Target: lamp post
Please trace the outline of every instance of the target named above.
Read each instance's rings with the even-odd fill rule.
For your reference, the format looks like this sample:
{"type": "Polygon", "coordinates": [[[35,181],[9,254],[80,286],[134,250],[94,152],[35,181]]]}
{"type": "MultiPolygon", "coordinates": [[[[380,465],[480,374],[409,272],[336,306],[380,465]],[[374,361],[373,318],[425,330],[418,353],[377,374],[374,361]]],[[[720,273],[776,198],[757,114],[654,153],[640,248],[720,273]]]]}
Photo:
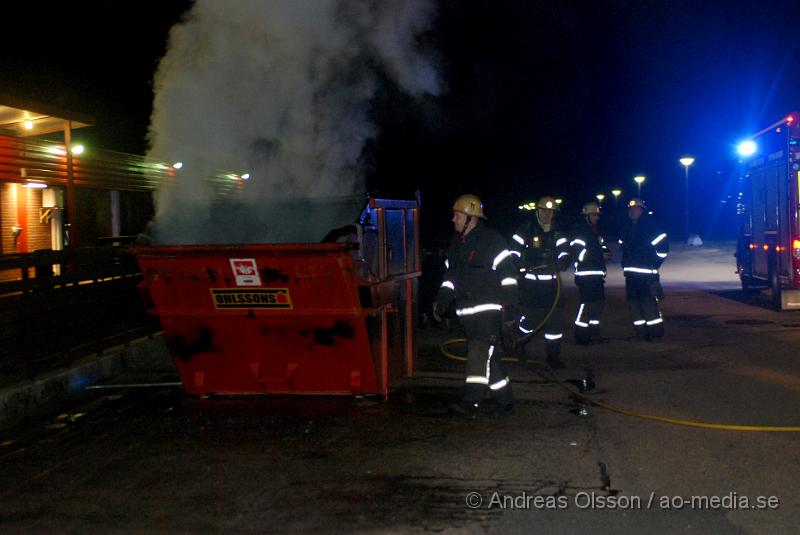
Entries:
{"type": "Polygon", "coordinates": [[[611,192],[614,198],[615,206],[615,210],[618,206],[618,197],[621,195],[622,191],[618,188],[616,188],[611,190],[611,192]]]}
{"type": "Polygon", "coordinates": [[[689,233],[689,166],[692,165],[695,160],[693,157],[687,156],[680,159],[680,163],[684,166],[685,170],[685,237],[688,241],[689,233]]]}
{"type": "Polygon", "coordinates": [[[601,193],[599,194],[597,194],[596,197],[600,205],[603,201],[605,197],[605,195],[601,193]]]}
{"type": "Polygon", "coordinates": [[[641,198],[641,190],[642,184],[645,180],[645,176],[640,175],[634,177],[634,181],[637,183],[638,189],[638,197],[641,198]]]}

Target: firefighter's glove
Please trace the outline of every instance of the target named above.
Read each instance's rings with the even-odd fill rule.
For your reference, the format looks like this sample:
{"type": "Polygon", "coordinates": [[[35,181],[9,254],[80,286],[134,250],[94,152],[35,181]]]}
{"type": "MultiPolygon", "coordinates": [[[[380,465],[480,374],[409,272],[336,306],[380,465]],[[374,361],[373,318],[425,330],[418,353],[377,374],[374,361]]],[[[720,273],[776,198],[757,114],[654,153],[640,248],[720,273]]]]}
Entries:
{"type": "Polygon", "coordinates": [[[441,323],[444,318],[444,310],[443,306],[439,303],[435,301],[432,308],[432,314],[434,319],[437,323],[441,323]]]}

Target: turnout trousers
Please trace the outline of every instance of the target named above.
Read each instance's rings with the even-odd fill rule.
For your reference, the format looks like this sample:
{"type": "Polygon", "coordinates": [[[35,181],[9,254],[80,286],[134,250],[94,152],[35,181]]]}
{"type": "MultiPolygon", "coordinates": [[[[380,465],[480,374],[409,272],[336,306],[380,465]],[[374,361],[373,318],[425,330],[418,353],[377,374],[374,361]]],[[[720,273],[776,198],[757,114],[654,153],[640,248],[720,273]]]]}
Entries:
{"type": "Polygon", "coordinates": [[[498,342],[502,323],[502,315],[500,311],[491,310],[461,317],[462,324],[467,340],[466,380],[465,384],[464,401],[471,404],[479,404],[483,398],[487,388],[499,404],[505,406],[510,405],[513,401],[513,396],[506,368],[501,359],[501,353],[498,342]]]}
{"type": "Polygon", "coordinates": [[[542,328],[546,356],[548,361],[558,360],[563,336],[564,324],[564,312],[563,301],[558,294],[557,287],[558,283],[554,275],[552,281],[526,281],[521,284],[521,314],[519,326],[520,335],[524,336],[529,335],[522,345],[522,360],[527,361],[535,356],[537,345],[531,332],[547,318],[542,328]],[[558,295],[558,302],[553,305],[558,295]]]}
{"type": "Polygon", "coordinates": [[[663,318],[658,305],[657,288],[657,280],[650,276],[638,276],[634,274],[629,274],[625,276],[626,286],[626,298],[633,322],[636,335],[651,339],[660,338],[664,336],[663,318]]]}
{"type": "Polygon", "coordinates": [[[593,334],[599,338],[600,320],[604,305],[605,296],[604,289],[604,278],[601,276],[588,276],[586,277],[576,278],[576,285],[579,291],[579,302],[578,311],[574,322],[575,328],[575,338],[577,343],[585,344],[590,342],[593,334]]]}

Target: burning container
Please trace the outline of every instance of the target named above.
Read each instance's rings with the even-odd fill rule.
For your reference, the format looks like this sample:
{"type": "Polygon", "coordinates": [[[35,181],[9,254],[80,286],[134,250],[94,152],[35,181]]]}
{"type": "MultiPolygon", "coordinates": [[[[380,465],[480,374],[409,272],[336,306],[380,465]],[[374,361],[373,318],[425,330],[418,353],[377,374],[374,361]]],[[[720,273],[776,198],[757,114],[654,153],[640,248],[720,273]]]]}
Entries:
{"type": "MultiPolygon", "coordinates": [[[[419,205],[417,201],[370,199],[355,224],[337,230],[345,242],[229,245],[148,246],[134,248],[143,275],[142,294],[152,313],[160,319],[166,341],[186,390],[201,397],[211,394],[384,394],[399,379],[412,374],[415,352],[414,330],[417,280],[420,274],[418,249],[419,237],[419,205]]],[[[325,240],[334,240],[338,233],[332,232],[325,240]]]]}

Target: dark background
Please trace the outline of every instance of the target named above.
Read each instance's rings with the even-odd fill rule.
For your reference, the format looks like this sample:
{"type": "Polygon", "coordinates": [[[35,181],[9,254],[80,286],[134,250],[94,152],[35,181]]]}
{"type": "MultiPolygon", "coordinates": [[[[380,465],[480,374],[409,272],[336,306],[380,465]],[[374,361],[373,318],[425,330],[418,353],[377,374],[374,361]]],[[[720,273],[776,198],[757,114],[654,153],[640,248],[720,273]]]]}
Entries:
{"type": "MultiPolygon", "coordinates": [[[[517,205],[548,193],[565,197],[564,216],[570,217],[599,192],[606,193],[605,210],[613,211],[610,188],[621,187],[623,201],[636,193],[633,175],[646,174],[642,196],[675,236],[683,234],[684,170],[677,160],[688,153],[697,158],[690,170],[692,230],[706,237],[734,237],[732,198],[735,194],[736,142],[800,107],[800,60],[797,54],[800,3],[767,0],[755,3],[676,1],[625,2],[440,0],[434,27],[419,42],[436,58],[446,88],[441,96],[420,101],[403,96],[389,82],[383,85],[371,111],[381,133],[364,150],[368,189],[380,195],[406,197],[421,189],[426,239],[448,233],[451,201],[465,191],[482,196],[490,221],[506,230],[515,224],[520,214],[517,205]]],[[[113,150],[143,154],[152,98],[151,81],[169,29],[191,4],[189,0],[154,2],[6,2],[7,29],[0,65],[0,92],[94,115],[98,126],[75,134],[79,141],[113,150]]]]}

